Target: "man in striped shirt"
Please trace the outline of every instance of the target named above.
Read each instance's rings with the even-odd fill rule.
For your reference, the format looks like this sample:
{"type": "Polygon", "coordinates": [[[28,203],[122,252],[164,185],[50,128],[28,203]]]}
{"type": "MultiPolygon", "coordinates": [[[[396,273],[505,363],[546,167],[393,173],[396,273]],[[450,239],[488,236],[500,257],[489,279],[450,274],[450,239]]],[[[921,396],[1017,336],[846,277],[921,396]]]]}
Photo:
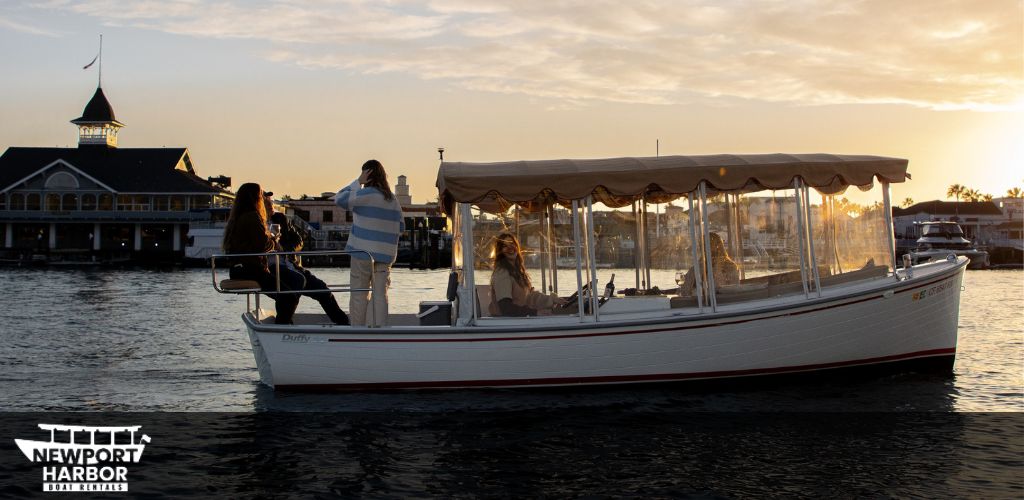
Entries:
{"type": "Polygon", "coordinates": [[[370,288],[372,278],[371,313],[367,314],[368,300],[366,291],[354,291],[350,293],[350,317],[352,325],[367,325],[368,315],[372,326],[387,326],[388,313],[387,288],[390,284],[390,269],[396,258],[399,236],[404,230],[402,208],[391,190],[384,167],[378,160],[369,160],[363,164],[360,177],[340,190],[335,197],[336,205],[353,213],[353,223],[346,248],[351,258],[350,277],[352,289],[370,288]]]}

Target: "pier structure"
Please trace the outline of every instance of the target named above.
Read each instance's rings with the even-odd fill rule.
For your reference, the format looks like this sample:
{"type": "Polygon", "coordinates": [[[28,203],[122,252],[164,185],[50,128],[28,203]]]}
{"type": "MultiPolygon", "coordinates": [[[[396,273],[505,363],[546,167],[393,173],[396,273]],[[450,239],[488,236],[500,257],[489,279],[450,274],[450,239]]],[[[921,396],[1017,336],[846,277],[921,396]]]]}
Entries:
{"type": "Polygon", "coordinates": [[[224,178],[208,180],[197,176],[187,147],[120,148],[117,135],[124,124],[117,120],[102,88],[98,87],[81,116],[71,121],[78,129],[78,147],[9,147],[0,158],[0,252],[6,260],[31,260],[35,262],[64,262],[108,260],[163,261],[181,259],[190,220],[201,219],[210,208],[230,207],[233,197],[224,178]]]}

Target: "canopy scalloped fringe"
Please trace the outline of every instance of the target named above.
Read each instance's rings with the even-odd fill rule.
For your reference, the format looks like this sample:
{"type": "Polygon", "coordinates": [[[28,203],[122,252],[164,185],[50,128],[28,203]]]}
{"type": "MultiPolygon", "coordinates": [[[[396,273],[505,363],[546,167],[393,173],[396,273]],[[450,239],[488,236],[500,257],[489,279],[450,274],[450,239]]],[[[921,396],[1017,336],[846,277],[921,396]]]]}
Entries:
{"type": "Polygon", "coordinates": [[[516,204],[527,210],[555,203],[565,205],[593,194],[595,201],[613,208],[625,206],[641,198],[653,203],[665,203],[687,195],[697,189],[702,181],[706,181],[708,194],[738,193],[791,188],[796,177],[823,194],[838,194],[851,185],[864,190],[871,189],[875,178],[891,183],[905,182],[908,161],[904,159],[861,155],[803,154],[770,154],[726,155],[713,155],[569,160],[571,159],[485,163],[444,162],[440,166],[437,185],[442,206],[449,214],[453,202],[472,203],[489,212],[501,212],[516,204]]]}

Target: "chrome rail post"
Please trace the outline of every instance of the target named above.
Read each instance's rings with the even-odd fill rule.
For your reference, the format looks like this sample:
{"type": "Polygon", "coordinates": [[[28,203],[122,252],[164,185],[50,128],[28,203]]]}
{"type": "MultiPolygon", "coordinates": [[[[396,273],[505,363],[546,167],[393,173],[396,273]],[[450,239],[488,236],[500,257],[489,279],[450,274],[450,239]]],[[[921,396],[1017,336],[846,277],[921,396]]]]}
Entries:
{"type": "Polygon", "coordinates": [[[888,248],[890,255],[893,275],[897,281],[900,279],[896,271],[896,259],[893,220],[891,208],[890,185],[887,181],[882,181],[883,201],[883,205],[886,227],[886,232],[888,240],[888,248]]]}
{"type": "Polygon", "coordinates": [[[703,281],[702,276],[703,270],[700,264],[700,254],[698,250],[699,243],[697,239],[697,233],[696,229],[697,219],[695,212],[694,196],[693,192],[688,193],[689,209],[689,229],[691,241],[691,250],[693,261],[691,268],[695,279],[695,289],[699,314],[703,312],[703,281]]]}
{"type": "Polygon", "coordinates": [[[796,206],[798,243],[799,249],[800,271],[802,285],[805,298],[809,298],[808,279],[805,256],[806,248],[804,219],[803,214],[803,209],[801,201],[802,195],[801,182],[800,178],[795,178],[793,184],[796,206]]]}
{"type": "Polygon", "coordinates": [[[699,189],[699,199],[701,207],[702,229],[702,239],[704,243],[706,276],[708,285],[708,299],[712,312],[717,312],[717,301],[715,287],[715,282],[713,272],[713,268],[709,234],[710,226],[708,222],[707,206],[706,199],[706,181],[701,181],[699,189]]]}

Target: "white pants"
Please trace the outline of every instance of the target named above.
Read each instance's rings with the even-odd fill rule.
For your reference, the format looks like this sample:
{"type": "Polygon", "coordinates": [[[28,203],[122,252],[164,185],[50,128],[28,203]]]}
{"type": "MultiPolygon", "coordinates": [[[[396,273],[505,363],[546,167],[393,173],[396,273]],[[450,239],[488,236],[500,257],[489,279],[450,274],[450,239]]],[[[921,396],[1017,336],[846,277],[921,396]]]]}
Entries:
{"type": "MultiPolygon", "coordinates": [[[[387,289],[390,285],[390,265],[376,262],[372,271],[373,284],[369,302],[367,291],[351,291],[350,296],[349,310],[350,320],[352,325],[366,326],[368,318],[373,322],[369,326],[388,326],[388,306],[387,289]],[[370,311],[367,315],[368,303],[370,311]]],[[[371,272],[369,260],[352,258],[350,272],[351,288],[370,288],[371,272]]]]}

